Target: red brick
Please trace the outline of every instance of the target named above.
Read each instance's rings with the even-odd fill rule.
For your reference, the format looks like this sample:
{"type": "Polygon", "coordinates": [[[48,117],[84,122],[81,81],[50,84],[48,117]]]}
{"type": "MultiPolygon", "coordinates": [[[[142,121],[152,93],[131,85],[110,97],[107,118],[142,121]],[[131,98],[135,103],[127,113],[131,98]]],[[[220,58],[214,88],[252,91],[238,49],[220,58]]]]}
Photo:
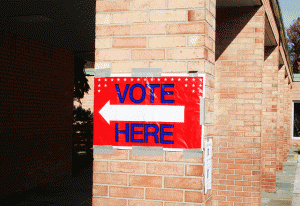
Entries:
{"type": "Polygon", "coordinates": [[[160,176],[156,176],[138,175],[130,175],[129,178],[129,185],[132,186],[149,187],[162,187],[162,177],[160,176]]]}
{"type": "Polygon", "coordinates": [[[93,183],[108,184],[125,185],[127,185],[127,175],[120,174],[104,173],[93,173],[93,183]]]}
{"type": "Polygon", "coordinates": [[[185,201],[187,202],[202,203],[203,201],[203,194],[202,192],[190,191],[185,191],[185,201]]]}
{"type": "Polygon", "coordinates": [[[201,165],[185,165],[185,175],[188,176],[203,176],[203,166],[201,165]]]}
{"type": "Polygon", "coordinates": [[[117,206],[115,205],[122,206],[127,206],[127,200],[125,199],[117,199],[97,197],[92,197],[93,206],[98,206],[102,205],[109,206],[117,206]]]}
{"type": "Polygon", "coordinates": [[[93,161],[93,171],[98,172],[108,172],[108,162],[106,161],[93,161]]]}
{"type": "Polygon", "coordinates": [[[133,173],[145,173],[145,163],[133,162],[111,162],[110,165],[110,171],[113,172],[133,173]]]}
{"type": "Polygon", "coordinates": [[[243,202],[243,198],[241,197],[231,197],[233,196],[227,198],[228,201],[237,202],[243,202]]]}
{"type": "Polygon", "coordinates": [[[204,7],[205,5],[205,1],[201,0],[192,0],[194,1],[187,0],[183,0],[179,1],[175,0],[168,0],[168,8],[187,8],[204,7]]]}
{"type": "Polygon", "coordinates": [[[130,35],[130,25],[113,25],[109,26],[96,26],[95,30],[96,34],[96,36],[123,36],[130,35]]]}
{"type": "Polygon", "coordinates": [[[92,194],[93,192],[93,196],[107,196],[108,194],[108,186],[100,185],[93,185],[93,186],[92,190],[93,188],[92,194]]]}
{"type": "Polygon", "coordinates": [[[135,24],[131,25],[132,29],[132,35],[142,35],[159,34],[165,34],[166,32],[166,25],[163,23],[158,23],[156,24],[135,24]]]}
{"type": "Polygon", "coordinates": [[[235,185],[240,186],[251,186],[251,182],[247,181],[235,181],[235,185]]]}
{"type": "Polygon", "coordinates": [[[125,11],[129,11],[130,9],[130,1],[96,1],[96,12],[108,12],[125,11]]]}
{"type": "Polygon", "coordinates": [[[234,94],[220,94],[220,98],[236,98],[236,95],[234,94]]]}
{"type": "Polygon", "coordinates": [[[183,59],[181,60],[190,59],[208,59],[208,50],[205,48],[178,48],[174,49],[169,49],[167,53],[167,59],[174,60],[178,60],[183,59]]]}
{"type": "Polygon", "coordinates": [[[184,165],[180,164],[167,164],[151,163],[147,163],[146,167],[148,168],[146,170],[148,174],[159,174],[172,175],[176,175],[183,176],[184,174],[184,165]]]}
{"type": "Polygon", "coordinates": [[[113,41],[113,48],[146,48],[147,44],[147,38],[145,37],[124,37],[120,38],[114,38],[113,41]]]}
{"type": "Polygon", "coordinates": [[[133,0],[133,4],[132,6],[133,10],[148,10],[161,9],[165,9],[165,2],[160,0],[151,0],[153,1],[145,0],[133,0]]]}
{"type": "Polygon", "coordinates": [[[170,34],[204,34],[205,32],[205,23],[201,22],[197,23],[185,23],[169,24],[167,27],[167,33],[170,34]]]}
{"type": "Polygon", "coordinates": [[[160,200],[169,201],[173,201],[182,202],[183,200],[183,190],[164,189],[148,188],[146,188],[146,199],[160,200]]]}
{"type": "Polygon", "coordinates": [[[132,198],[136,198],[143,199],[144,197],[144,188],[138,188],[128,187],[110,186],[109,189],[109,195],[112,197],[132,198]]]}
{"type": "Polygon", "coordinates": [[[132,60],[161,60],[165,59],[165,50],[163,49],[134,49],[136,50],[132,50],[132,60]]]}
{"type": "Polygon", "coordinates": [[[128,206],[163,206],[163,202],[161,201],[147,201],[141,200],[143,201],[139,200],[128,200],[128,206]]]}
{"type": "Polygon", "coordinates": [[[96,50],[95,53],[95,57],[96,61],[107,61],[124,60],[129,60],[130,58],[130,51],[127,49],[117,49],[115,50],[96,50]]]}
{"type": "Polygon", "coordinates": [[[203,178],[190,178],[172,177],[165,177],[164,180],[164,187],[167,188],[190,189],[199,190],[203,189],[203,178]]]}

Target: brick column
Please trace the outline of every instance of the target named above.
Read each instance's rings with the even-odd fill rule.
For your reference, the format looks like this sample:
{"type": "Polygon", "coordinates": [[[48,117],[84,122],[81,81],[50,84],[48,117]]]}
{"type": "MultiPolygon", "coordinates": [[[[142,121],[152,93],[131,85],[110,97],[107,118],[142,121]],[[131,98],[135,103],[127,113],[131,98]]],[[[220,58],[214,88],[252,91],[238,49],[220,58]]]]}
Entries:
{"type": "Polygon", "coordinates": [[[264,46],[264,29],[265,13],[263,7],[259,8],[248,7],[235,9],[233,8],[217,9],[216,51],[215,94],[215,124],[214,147],[214,154],[213,163],[214,167],[213,184],[213,205],[240,205],[247,206],[260,205],[261,156],[261,133],[262,87],[262,77],[264,46]]]}
{"type": "Polygon", "coordinates": [[[284,81],[285,83],[284,103],[284,119],[285,131],[283,149],[283,160],[286,160],[288,152],[289,152],[289,140],[291,137],[292,113],[291,103],[290,88],[288,77],[286,77],[284,81]]]}
{"type": "Polygon", "coordinates": [[[263,89],[262,106],[262,131],[261,129],[262,139],[261,145],[262,149],[262,191],[269,192],[275,192],[276,180],[276,157],[277,135],[277,122],[278,88],[278,79],[279,57],[279,49],[276,45],[276,47],[265,47],[265,60],[263,70],[263,74],[262,85],[263,89]]]}
{"type": "Polygon", "coordinates": [[[286,150],[285,159],[286,160],[288,153],[289,155],[289,150],[291,145],[292,133],[293,122],[292,121],[293,118],[292,117],[293,112],[292,109],[293,109],[292,106],[292,94],[291,90],[292,88],[292,84],[293,83],[289,82],[288,87],[288,98],[287,96],[288,104],[287,102],[288,107],[287,116],[288,124],[287,141],[287,146],[286,150]]]}
{"type": "Polygon", "coordinates": [[[288,116],[288,78],[286,78],[285,81],[285,88],[284,103],[284,107],[285,113],[284,118],[285,132],[283,146],[283,157],[284,161],[286,159],[287,149],[287,143],[289,127],[288,124],[289,121],[288,116]]]}
{"type": "Polygon", "coordinates": [[[283,158],[283,154],[284,126],[284,86],[285,70],[285,66],[281,66],[279,67],[278,76],[278,107],[277,114],[278,118],[277,125],[277,151],[276,155],[277,161],[276,159],[277,165],[277,171],[281,171],[282,170],[283,158]]]}
{"type": "MultiPolygon", "coordinates": [[[[206,82],[205,89],[206,93],[205,138],[213,136],[213,118],[215,46],[215,16],[216,0],[210,0],[124,0],[114,1],[108,0],[106,1],[96,1],[96,10],[95,69],[111,68],[112,73],[130,73],[132,68],[162,68],[162,72],[186,73],[191,70],[206,74],[206,82]]],[[[131,150],[122,150],[114,149],[113,154],[109,155],[94,155],[93,184],[93,205],[151,205],[155,206],[196,205],[211,205],[211,191],[204,195],[203,158],[195,159],[185,159],[182,152],[164,151],[164,156],[133,156],[131,150]]]]}

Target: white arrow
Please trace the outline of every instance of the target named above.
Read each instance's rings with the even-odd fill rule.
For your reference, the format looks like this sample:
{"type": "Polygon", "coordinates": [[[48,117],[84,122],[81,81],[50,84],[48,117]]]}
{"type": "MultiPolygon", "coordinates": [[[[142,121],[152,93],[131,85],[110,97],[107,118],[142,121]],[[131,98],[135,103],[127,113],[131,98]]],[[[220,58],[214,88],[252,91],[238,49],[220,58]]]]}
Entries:
{"type": "Polygon", "coordinates": [[[110,121],[144,121],[151,122],[149,121],[156,122],[184,122],[184,111],[185,107],[183,106],[158,105],[111,105],[109,100],[102,108],[99,112],[106,121],[110,124],[110,121]]]}

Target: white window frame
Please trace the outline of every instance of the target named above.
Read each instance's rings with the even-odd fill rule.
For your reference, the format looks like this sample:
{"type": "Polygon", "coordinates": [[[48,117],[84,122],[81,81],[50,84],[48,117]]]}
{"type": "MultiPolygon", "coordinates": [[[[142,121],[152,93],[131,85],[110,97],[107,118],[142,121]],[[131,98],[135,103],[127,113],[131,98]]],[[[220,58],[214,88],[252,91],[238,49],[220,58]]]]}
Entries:
{"type": "Polygon", "coordinates": [[[300,140],[300,137],[294,137],[294,107],[295,109],[294,105],[295,103],[299,103],[300,105],[300,100],[293,100],[292,109],[292,132],[291,130],[292,134],[292,140],[300,140]]]}

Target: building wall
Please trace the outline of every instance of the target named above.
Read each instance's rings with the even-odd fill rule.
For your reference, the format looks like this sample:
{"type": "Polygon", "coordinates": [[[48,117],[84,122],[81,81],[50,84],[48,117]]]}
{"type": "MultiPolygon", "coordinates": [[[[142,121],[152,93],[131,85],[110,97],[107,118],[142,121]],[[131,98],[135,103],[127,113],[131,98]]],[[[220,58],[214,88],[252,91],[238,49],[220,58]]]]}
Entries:
{"type": "Polygon", "coordinates": [[[285,128],[284,121],[284,88],[285,84],[284,82],[286,70],[286,67],[281,65],[280,67],[279,65],[278,78],[278,97],[277,116],[278,116],[277,123],[277,134],[276,155],[277,171],[281,171],[283,166],[283,164],[284,158],[283,160],[284,155],[283,151],[284,135],[284,126],[285,128]]]}
{"type": "Polygon", "coordinates": [[[292,93],[291,90],[291,86],[290,82],[287,77],[285,80],[285,117],[284,122],[286,126],[286,133],[284,139],[284,159],[286,159],[289,152],[290,144],[292,138],[291,134],[292,135],[291,131],[292,127],[292,104],[291,97],[292,93]]]}
{"type": "Polygon", "coordinates": [[[215,74],[216,78],[215,89],[215,134],[213,143],[214,147],[213,162],[213,205],[260,205],[261,175],[262,164],[261,157],[262,91],[262,74],[264,63],[264,22],[265,16],[264,7],[258,8],[246,7],[234,9],[234,8],[217,9],[216,52],[216,70],[215,74]]]}
{"type": "MultiPolygon", "coordinates": [[[[95,69],[111,68],[112,73],[130,73],[132,68],[162,68],[162,72],[186,73],[191,70],[206,74],[205,96],[206,106],[205,120],[206,124],[205,131],[205,138],[213,137],[214,87],[215,37],[215,0],[197,0],[193,1],[187,0],[152,0],[140,0],[126,1],[121,0],[117,1],[96,1],[96,12],[95,69]]],[[[183,152],[177,152],[165,151],[163,157],[139,156],[132,156],[130,150],[120,150],[114,149],[114,155],[95,155],[94,166],[93,205],[157,205],[161,206],[186,205],[211,205],[211,191],[204,195],[203,158],[195,159],[183,159],[183,152]]]]}
{"type": "Polygon", "coordinates": [[[68,176],[71,176],[72,160],[72,113],[73,91],[74,57],[72,52],[13,35],[4,32],[0,32],[0,66],[1,70],[0,74],[1,82],[1,117],[0,121],[1,139],[1,146],[0,153],[1,157],[0,188],[0,195],[6,195],[16,191],[28,189],[37,186],[58,181],[68,176]]]}
{"type": "Polygon", "coordinates": [[[132,1],[97,1],[95,69],[111,68],[113,73],[129,73],[131,68],[162,68],[163,72],[180,72],[185,73],[192,70],[207,74],[206,89],[206,118],[205,137],[213,138],[213,187],[208,196],[203,195],[203,187],[195,188],[200,177],[203,186],[203,162],[195,159],[188,161],[182,158],[182,152],[165,152],[163,157],[148,157],[138,158],[132,155],[130,150],[114,150],[114,155],[95,155],[94,170],[93,203],[97,205],[105,204],[136,205],[173,205],[187,203],[221,205],[239,205],[248,206],[261,205],[261,192],[275,192],[276,180],[276,171],[281,171],[283,162],[286,158],[291,144],[292,114],[292,99],[297,89],[292,90],[287,73],[287,65],[280,65],[279,58],[282,54],[278,46],[266,47],[265,37],[270,23],[274,37],[273,45],[278,44],[279,35],[270,2],[265,0],[261,7],[239,7],[215,8],[215,1],[195,1],[157,0],[153,1],[136,0],[132,1]],[[191,163],[199,176],[193,176],[193,180],[187,175],[187,165],[191,163]],[[186,173],[173,174],[175,165],[182,168],[186,173]],[[175,185],[171,186],[169,180],[173,180],[175,185]],[[187,194],[193,194],[193,200],[187,194]],[[160,170],[152,171],[157,166],[160,170]]]}
{"type": "Polygon", "coordinates": [[[261,159],[262,167],[262,190],[268,192],[275,192],[276,180],[276,168],[277,166],[276,161],[277,145],[278,147],[277,136],[278,132],[277,127],[278,117],[277,113],[278,109],[278,81],[279,59],[279,50],[278,46],[273,46],[271,47],[265,47],[265,59],[263,68],[262,83],[262,117],[261,138],[262,160],[261,159]]]}

